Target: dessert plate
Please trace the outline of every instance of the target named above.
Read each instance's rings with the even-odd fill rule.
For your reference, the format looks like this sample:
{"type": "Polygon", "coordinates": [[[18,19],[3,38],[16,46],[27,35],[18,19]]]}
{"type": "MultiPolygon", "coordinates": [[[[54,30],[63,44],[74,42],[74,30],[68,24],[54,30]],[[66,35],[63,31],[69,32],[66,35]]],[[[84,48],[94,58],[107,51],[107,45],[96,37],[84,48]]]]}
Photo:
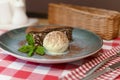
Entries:
{"type": "MultiPolygon", "coordinates": [[[[29,61],[33,62],[49,64],[63,63],[79,60],[85,58],[94,54],[100,50],[103,44],[103,40],[100,37],[93,33],[89,31],[83,29],[73,28],[72,35],[73,40],[70,44],[70,49],[68,53],[64,55],[58,56],[54,56],[46,55],[42,56],[35,54],[31,57],[28,57],[26,53],[22,53],[18,51],[18,48],[23,45],[25,44],[25,31],[27,27],[21,27],[23,28],[14,29],[9,31],[5,33],[0,36],[0,47],[4,49],[9,54],[20,59],[29,61]]],[[[39,27],[43,27],[47,25],[39,25],[41,26],[36,26],[39,27]]]]}

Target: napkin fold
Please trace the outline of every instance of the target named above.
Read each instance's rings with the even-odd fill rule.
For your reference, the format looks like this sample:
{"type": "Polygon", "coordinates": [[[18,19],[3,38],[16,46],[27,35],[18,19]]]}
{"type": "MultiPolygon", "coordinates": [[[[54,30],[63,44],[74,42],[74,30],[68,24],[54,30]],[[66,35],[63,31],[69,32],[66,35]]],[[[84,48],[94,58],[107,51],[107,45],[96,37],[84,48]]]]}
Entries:
{"type": "MultiPolygon", "coordinates": [[[[120,45],[118,45],[118,46],[113,48],[110,50],[106,51],[102,53],[99,53],[97,54],[101,54],[96,57],[92,59],[91,59],[87,62],[82,65],[74,70],[73,70],[69,73],[61,78],[61,80],[79,80],[83,78],[84,76],[85,78],[85,73],[98,64],[104,60],[120,52],[120,45]]],[[[109,72],[108,72],[102,75],[95,79],[96,80],[109,80],[107,79],[112,80],[113,80],[118,76],[120,75],[120,68],[117,69],[113,71],[109,72]]],[[[100,70],[104,69],[104,68],[117,62],[120,62],[120,57],[117,57],[109,61],[99,69],[96,71],[100,70]]]]}

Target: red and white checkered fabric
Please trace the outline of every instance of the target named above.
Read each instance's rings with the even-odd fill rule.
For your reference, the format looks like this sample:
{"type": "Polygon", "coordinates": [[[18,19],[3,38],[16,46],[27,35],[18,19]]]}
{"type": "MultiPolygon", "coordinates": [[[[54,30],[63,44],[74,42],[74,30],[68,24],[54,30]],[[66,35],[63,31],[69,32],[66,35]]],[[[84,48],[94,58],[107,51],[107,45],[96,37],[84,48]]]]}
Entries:
{"type": "MultiPolygon", "coordinates": [[[[4,50],[0,49],[0,80],[59,80],[61,77],[64,80],[79,80],[86,75],[83,74],[95,65],[106,58],[111,56],[112,55],[117,54],[114,52],[120,51],[120,36],[119,38],[109,41],[104,41],[104,44],[101,51],[98,53],[101,54],[97,57],[95,57],[84,59],[77,61],[69,63],[59,64],[46,64],[34,63],[22,60],[14,57],[7,54],[6,53],[4,50]]],[[[117,69],[111,72],[107,73],[106,73],[102,75],[95,79],[98,80],[120,80],[120,69],[117,69]]],[[[109,65],[113,64],[117,62],[120,62],[120,57],[116,57],[115,59],[109,61],[109,62],[99,69],[100,70],[104,68],[109,65]]],[[[7,30],[0,30],[0,34],[4,33],[7,30]]]]}
{"type": "MultiPolygon", "coordinates": [[[[91,59],[87,62],[82,65],[76,69],[72,71],[61,79],[64,80],[78,80],[82,79],[85,75],[86,72],[99,63],[105,59],[111,56],[116,54],[116,53],[120,52],[120,46],[118,46],[108,51],[104,52],[104,54],[102,53],[98,53],[101,55],[96,57],[92,59],[91,59]]],[[[116,78],[116,75],[117,77],[120,73],[120,69],[116,69],[115,71],[109,73],[103,74],[107,76],[105,76],[101,75],[101,76],[96,79],[97,80],[101,80],[99,79],[104,80],[105,80],[109,78],[111,80],[115,78],[116,78]]],[[[99,69],[101,70],[108,66],[113,64],[117,62],[120,62],[120,57],[116,57],[115,59],[111,60],[106,64],[102,67],[99,69]]]]}

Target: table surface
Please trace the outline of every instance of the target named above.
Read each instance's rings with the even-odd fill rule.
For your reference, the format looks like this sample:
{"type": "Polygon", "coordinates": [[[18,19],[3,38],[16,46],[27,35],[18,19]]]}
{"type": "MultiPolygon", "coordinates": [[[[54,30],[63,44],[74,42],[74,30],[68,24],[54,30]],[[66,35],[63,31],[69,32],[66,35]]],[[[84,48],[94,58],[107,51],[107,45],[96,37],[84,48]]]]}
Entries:
{"type": "MultiPolygon", "coordinates": [[[[68,63],[60,64],[46,64],[34,63],[26,61],[19,59],[16,58],[7,54],[6,53],[4,50],[0,49],[0,54],[1,52],[0,57],[0,80],[58,80],[58,78],[67,74],[71,71],[77,68],[81,65],[85,63],[88,60],[83,59],[78,61],[68,63]]],[[[113,48],[114,47],[118,46],[118,43],[120,43],[120,37],[119,37],[114,40],[106,41],[104,39],[104,44],[102,48],[104,48],[101,50],[106,51],[113,48]]],[[[48,24],[48,20],[46,19],[39,19],[38,22],[40,24],[48,24]]],[[[5,31],[3,28],[1,31],[0,29],[0,34],[4,33],[5,31]]],[[[120,80],[120,76],[119,76],[114,80],[120,80]]],[[[103,79],[106,79],[106,77],[104,77],[102,76],[103,79]]],[[[118,58],[118,62],[120,59],[120,58],[118,58]]],[[[107,78],[107,80],[109,80],[108,77],[107,78]]],[[[116,59],[117,61],[117,58],[116,59]]],[[[110,77],[110,74],[109,75],[110,77]]]]}

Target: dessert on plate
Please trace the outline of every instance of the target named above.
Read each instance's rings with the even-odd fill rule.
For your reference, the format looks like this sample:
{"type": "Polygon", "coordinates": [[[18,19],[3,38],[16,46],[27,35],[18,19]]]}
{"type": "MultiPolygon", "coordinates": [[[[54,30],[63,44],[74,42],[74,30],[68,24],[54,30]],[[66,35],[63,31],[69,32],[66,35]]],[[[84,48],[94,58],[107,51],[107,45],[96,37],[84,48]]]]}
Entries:
{"type": "MultiPolygon", "coordinates": [[[[54,56],[55,55],[61,55],[66,54],[69,50],[69,44],[72,40],[72,29],[73,29],[72,27],[62,26],[46,26],[42,27],[28,27],[26,30],[26,40],[28,44],[27,46],[30,46],[26,48],[29,49],[33,49],[30,51],[28,50],[28,52],[29,56],[33,56],[31,54],[35,52],[36,53],[40,54],[41,55],[45,54],[54,56]],[[34,48],[31,48],[32,47],[34,48]]],[[[24,47],[22,47],[18,50],[20,51],[23,52],[25,51],[22,51],[24,47]]]]}

